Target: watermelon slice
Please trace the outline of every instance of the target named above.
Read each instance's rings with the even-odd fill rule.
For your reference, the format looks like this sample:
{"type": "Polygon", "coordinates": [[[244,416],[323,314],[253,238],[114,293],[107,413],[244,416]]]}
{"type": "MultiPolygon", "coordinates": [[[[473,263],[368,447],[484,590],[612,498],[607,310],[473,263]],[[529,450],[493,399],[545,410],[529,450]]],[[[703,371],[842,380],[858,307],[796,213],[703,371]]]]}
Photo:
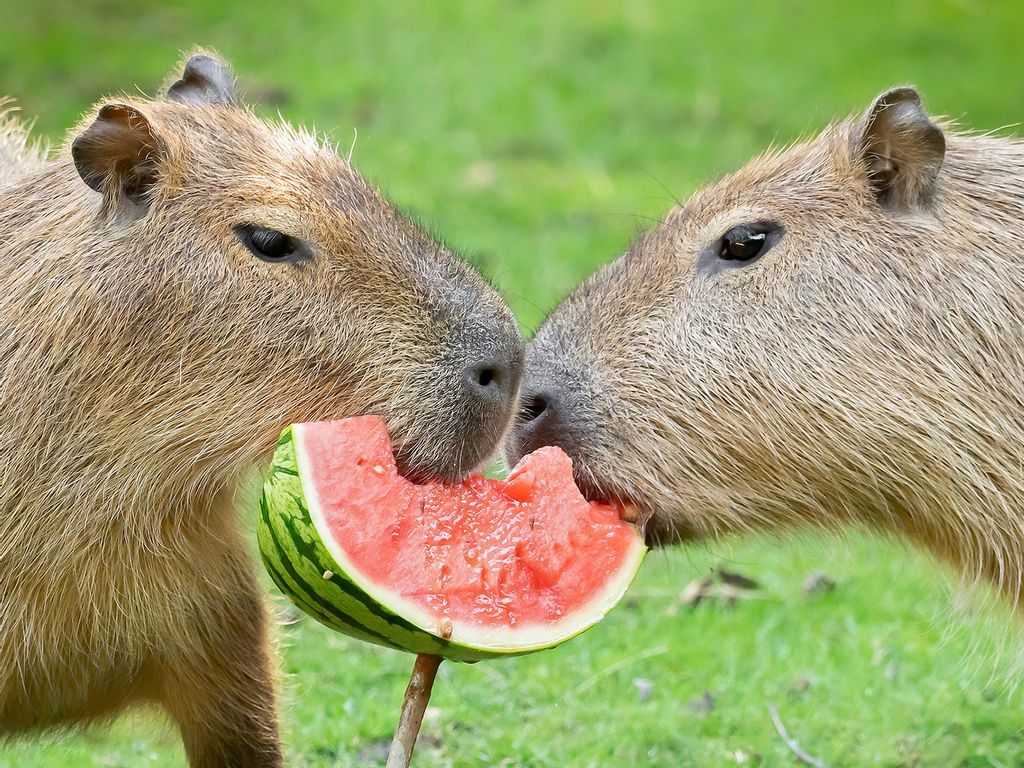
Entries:
{"type": "Polygon", "coordinates": [[[620,518],[620,507],[584,499],[573,480],[571,459],[557,447],[543,448],[524,458],[504,482],[474,474],[458,485],[416,484],[399,475],[386,429],[380,418],[367,416],[338,421],[297,424],[285,430],[278,443],[261,502],[258,535],[261,554],[273,580],[299,607],[326,625],[361,639],[398,649],[467,661],[552,648],[596,624],[618,602],[634,577],[646,551],[641,534],[620,518]]]}

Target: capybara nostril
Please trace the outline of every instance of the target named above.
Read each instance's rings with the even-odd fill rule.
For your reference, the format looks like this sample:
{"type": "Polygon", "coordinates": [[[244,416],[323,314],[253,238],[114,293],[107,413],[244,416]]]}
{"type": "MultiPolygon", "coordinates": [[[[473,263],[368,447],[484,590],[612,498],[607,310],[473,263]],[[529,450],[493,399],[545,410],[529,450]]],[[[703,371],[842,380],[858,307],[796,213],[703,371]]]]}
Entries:
{"type": "Polygon", "coordinates": [[[493,367],[485,367],[480,369],[476,377],[479,385],[483,388],[489,387],[493,384],[498,386],[499,372],[493,367]]]}
{"type": "Polygon", "coordinates": [[[512,399],[517,391],[520,366],[511,361],[503,361],[496,357],[488,357],[487,359],[468,365],[464,378],[465,391],[474,404],[489,407],[500,406],[504,409],[509,409],[513,406],[512,399]]]}
{"type": "Polygon", "coordinates": [[[526,400],[521,412],[521,422],[526,423],[534,421],[544,415],[548,408],[549,403],[547,397],[541,394],[536,394],[526,400]]]}
{"type": "Polygon", "coordinates": [[[557,404],[556,395],[549,391],[525,391],[522,400],[522,407],[515,426],[514,439],[520,456],[524,455],[544,446],[557,445],[569,452],[568,437],[564,428],[564,422],[557,404]]]}
{"type": "Polygon", "coordinates": [[[467,383],[471,389],[478,392],[484,396],[498,395],[509,377],[508,371],[501,365],[491,361],[480,365],[471,366],[467,375],[467,383]]]}

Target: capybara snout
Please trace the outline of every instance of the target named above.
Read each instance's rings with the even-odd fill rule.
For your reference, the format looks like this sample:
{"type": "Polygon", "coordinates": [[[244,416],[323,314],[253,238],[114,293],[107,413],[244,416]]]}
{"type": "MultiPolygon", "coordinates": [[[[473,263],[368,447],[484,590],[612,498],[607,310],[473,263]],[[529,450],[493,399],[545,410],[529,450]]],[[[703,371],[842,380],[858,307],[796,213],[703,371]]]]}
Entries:
{"type": "Polygon", "coordinates": [[[862,116],[834,124],[817,137],[755,160],[672,211],[619,258],[586,281],[552,314],[529,345],[522,411],[510,444],[512,458],[545,443],[559,443],[574,457],[579,478],[590,494],[623,497],[639,505],[652,543],[737,531],[855,523],[902,533],[963,566],[968,576],[988,576],[1017,599],[1024,565],[1019,509],[1024,493],[1024,394],[1024,276],[1019,255],[1024,242],[1024,152],[1014,139],[958,134],[928,117],[911,88],[896,88],[880,95],[862,116]]]}

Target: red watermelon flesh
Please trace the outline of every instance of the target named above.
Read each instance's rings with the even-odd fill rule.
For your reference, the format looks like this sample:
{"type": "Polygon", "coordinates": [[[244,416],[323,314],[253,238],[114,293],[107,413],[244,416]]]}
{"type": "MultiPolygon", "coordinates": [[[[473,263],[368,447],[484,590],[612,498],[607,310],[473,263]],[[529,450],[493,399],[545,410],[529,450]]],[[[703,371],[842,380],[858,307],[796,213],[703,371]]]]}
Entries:
{"type": "Polygon", "coordinates": [[[378,417],[360,417],[338,421],[296,425],[296,444],[307,493],[312,491],[324,528],[330,532],[329,548],[371,584],[384,585],[428,617],[454,620],[460,626],[475,625],[490,637],[510,630],[519,636],[531,626],[550,627],[568,614],[584,610],[588,601],[605,589],[610,575],[622,570],[624,562],[638,561],[642,547],[635,529],[620,519],[621,509],[611,504],[586,501],[573,481],[571,459],[558,447],[543,448],[521,460],[505,482],[473,474],[460,484],[414,484],[398,474],[387,430],[378,417]]]}

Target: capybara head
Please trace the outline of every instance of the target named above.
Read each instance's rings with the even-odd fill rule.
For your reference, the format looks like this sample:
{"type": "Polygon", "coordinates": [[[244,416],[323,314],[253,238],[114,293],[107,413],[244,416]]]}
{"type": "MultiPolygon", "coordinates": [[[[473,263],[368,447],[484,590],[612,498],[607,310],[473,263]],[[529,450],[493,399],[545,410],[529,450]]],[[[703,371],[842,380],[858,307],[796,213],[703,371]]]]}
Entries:
{"type": "Polygon", "coordinates": [[[27,198],[24,207],[50,206],[46,233],[35,231],[42,267],[23,252],[26,290],[56,304],[53,322],[61,322],[91,380],[75,382],[88,406],[109,414],[109,429],[132,435],[132,452],[157,452],[165,463],[200,467],[208,477],[267,453],[281,428],[291,422],[375,413],[385,417],[405,473],[455,479],[493,452],[511,419],[521,374],[523,347],[516,321],[499,296],[475,271],[396,210],[347,161],[315,135],[260,119],[237,103],[231,72],[213,55],[196,54],[160,99],[117,98],[102,102],[75,132],[65,172],[68,201],[27,198]],[[52,279],[73,284],[74,298],[44,289],[52,279]]]}
{"type": "MultiPolygon", "coordinates": [[[[591,496],[618,497],[636,503],[653,543],[750,528],[860,521],[887,527],[898,518],[922,538],[938,537],[930,510],[946,510],[947,523],[964,513],[995,534],[1001,518],[993,509],[1008,498],[987,491],[1023,486],[1020,466],[1022,353],[1024,278],[1019,252],[1024,239],[1024,154],[1013,140],[946,133],[924,113],[915,90],[898,87],[879,96],[863,116],[833,125],[816,138],[754,161],[672,211],[619,258],[586,281],[547,319],[528,347],[522,415],[511,441],[512,458],[543,444],[560,444],[574,457],[579,481],[591,496]]],[[[978,528],[960,543],[967,548],[978,534],[978,528]]]]}

